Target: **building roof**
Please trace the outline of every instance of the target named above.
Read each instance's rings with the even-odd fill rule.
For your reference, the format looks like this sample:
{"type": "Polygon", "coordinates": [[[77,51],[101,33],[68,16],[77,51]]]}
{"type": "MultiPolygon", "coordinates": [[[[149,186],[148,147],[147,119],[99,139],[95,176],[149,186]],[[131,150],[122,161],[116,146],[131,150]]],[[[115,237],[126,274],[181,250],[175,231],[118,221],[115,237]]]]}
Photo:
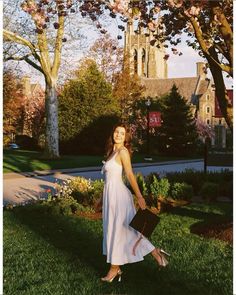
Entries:
{"type": "MultiPolygon", "coordinates": [[[[183,78],[171,78],[165,79],[145,78],[141,78],[141,84],[145,86],[146,90],[145,89],[144,94],[147,98],[147,96],[154,97],[161,96],[169,93],[174,83],[176,85],[178,89],[180,94],[188,100],[190,101],[192,100],[192,96],[195,92],[197,87],[198,77],[185,77],[183,78]]],[[[201,90],[205,87],[205,83],[202,83],[201,90]]]]}
{"type": "Polygon", "coordinates": [[[210,80],[200,80],[198,89],[197,90],[196,94],[199,95],[203,95],[207,90],[210,83],[210,80]]]}

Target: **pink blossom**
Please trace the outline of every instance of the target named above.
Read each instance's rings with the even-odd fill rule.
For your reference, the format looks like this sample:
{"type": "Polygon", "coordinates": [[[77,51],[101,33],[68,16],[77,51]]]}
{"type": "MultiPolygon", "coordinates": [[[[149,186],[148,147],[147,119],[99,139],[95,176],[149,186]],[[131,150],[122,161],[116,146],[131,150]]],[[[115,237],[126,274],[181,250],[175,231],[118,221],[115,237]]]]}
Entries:
{"type": "Polygon", "coordinates": [[[153,22],[149,22],[148,25],[149,30],[151,31],[155,31],[155,26],[153,22]]]}
{"type": "Polygon", "coordinates": [[[128,0],[117,0],[113,1],[110,1],[110,7],[114,13],[117,12],[123,14],[127,13],[128,7],[130,1],[128,0]]]}
{"type": "Polygon", "coordinates": [[[189,10],[188,10],[190,15],[195,16],[199,15],[200,11],[201,11],[200,7],[192,6],[191,6],[189,10]]]}

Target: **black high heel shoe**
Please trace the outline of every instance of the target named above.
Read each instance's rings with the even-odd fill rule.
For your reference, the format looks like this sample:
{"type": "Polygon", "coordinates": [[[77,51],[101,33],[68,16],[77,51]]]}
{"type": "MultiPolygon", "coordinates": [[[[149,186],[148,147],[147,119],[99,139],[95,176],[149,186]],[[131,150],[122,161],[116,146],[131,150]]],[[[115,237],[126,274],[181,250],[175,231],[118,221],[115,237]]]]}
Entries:
{"type": "Polygon", "coordinates": [[[110,283],[114,280],[114,278],[118,276],[118,282],[121,282],[121,279],[122,271],[119,269],[115,275],[109,279],[105,278],[107,277],[101,278],[102,281],[110,283]]]}

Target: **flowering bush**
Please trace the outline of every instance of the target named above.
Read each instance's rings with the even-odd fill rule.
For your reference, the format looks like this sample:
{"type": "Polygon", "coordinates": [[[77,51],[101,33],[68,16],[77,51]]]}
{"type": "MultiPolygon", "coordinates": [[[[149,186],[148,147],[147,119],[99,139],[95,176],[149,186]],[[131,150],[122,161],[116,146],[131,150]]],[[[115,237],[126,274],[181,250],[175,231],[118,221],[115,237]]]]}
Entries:
{"type": "Polygon", "coordinates": [[[104,185],[104,181],[103,180],[99,180],[91,181],[91,179],[87,179],[83,177],[76,177],[73,179],[69,179],[63,182],[62,184],[58,184],[56,189],[57,191],[56,195],[53,199],[66,199],[71,200],[71,198],[79,204],[84,206],[87,207],[93,206],[97,199],[101,197],[102,195],[104,185]]]}

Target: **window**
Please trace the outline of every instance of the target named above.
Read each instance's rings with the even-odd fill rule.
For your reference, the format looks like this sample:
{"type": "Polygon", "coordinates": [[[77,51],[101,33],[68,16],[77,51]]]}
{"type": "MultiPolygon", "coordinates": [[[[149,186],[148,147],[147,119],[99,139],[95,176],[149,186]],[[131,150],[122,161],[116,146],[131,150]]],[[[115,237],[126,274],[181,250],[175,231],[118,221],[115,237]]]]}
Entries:
{"type": "Polygon", "coordinates": [[[208,118],[207,120],[207,124],[209,125],[210,124],[210,120],[208,118]]]}
{"type": "Polygon", "coordinates": [[[138,71],[138,61],[137,50],[134,50],[134,73],[137,73],[138,71]]]}
{"type": "Polygon", "coordinates": [[[207,94],[206,97],[207,100],[211,99],[210,98],[209,94],[207,94]]]}
{"type": "Polygon", "coordinates": [[[146,50],[142,49],[142,75],[145,76],[145,51],[146,50]]]}
{"type": "Polygon", "coordinates": [[[222,120],[220,118],[219,120],[219,125],[223,124],[222,123],[222,120]]]}
{"type": "Polygon", "coordinates": [[[206,113],[209,114],[211,109],[210,108],[208,105],[206,108],[206,113]]]}

